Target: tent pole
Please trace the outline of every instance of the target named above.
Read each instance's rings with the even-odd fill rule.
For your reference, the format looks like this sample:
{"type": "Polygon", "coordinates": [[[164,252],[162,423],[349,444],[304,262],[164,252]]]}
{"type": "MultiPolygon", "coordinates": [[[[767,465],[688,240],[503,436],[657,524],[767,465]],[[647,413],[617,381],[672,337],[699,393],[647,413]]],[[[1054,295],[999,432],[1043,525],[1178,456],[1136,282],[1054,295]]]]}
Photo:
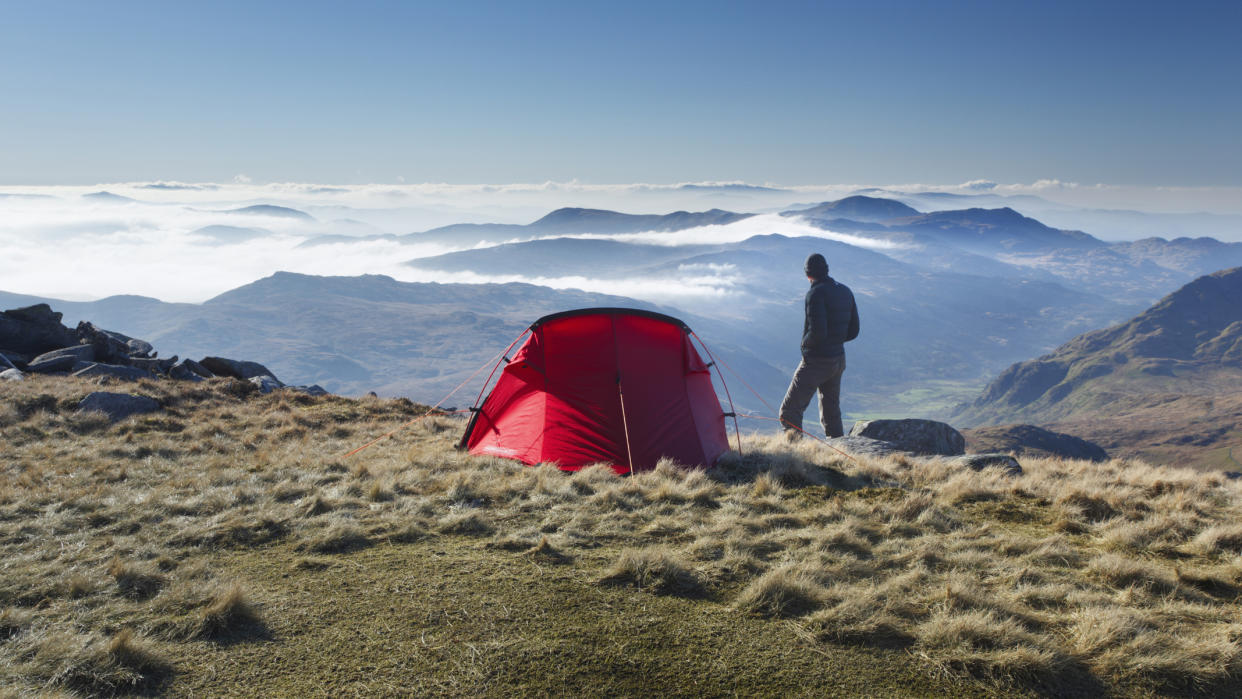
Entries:
{"type": "Polygon", "coordinates": [[[735,437],[739,459],[743,457],[740,438],[740,431],[738,423],[736,409],[732,401],[730,392],[724,378],[716,359],[704,342],[698,335],[689,329],[689,334],[697,340],[703,348],[711,361],[711,364],[715,369],[725,391],[729,403],[733,421],[735,426],[735,437]]]}
{"type": "Polygon", "coordinates": [[[632,455],[628,430],[628,422],[626,414],[623,391],[621,387],[620,376],[618,372],[618,380],[617,384],[623,423],[623,431],[625,439],[627,460],[629,463],[630,475],[633,476],[635,470],[632,455]]]}

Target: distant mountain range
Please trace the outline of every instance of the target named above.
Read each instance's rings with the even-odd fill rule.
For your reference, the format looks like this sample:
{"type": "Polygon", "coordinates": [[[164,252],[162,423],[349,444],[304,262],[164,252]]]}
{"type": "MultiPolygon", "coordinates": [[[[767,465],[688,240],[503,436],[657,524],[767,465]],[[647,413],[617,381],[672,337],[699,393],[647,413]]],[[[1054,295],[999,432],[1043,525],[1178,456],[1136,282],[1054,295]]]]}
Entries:
{"type": "Polygon", "coordinates": [[[303,243],[308,246],[357,240],[389,239],[404,243],[434,243],[468,245],[480,243],[493,243],[538,236],[591,234],[612,235],[653,231],[669,232],[710,225],[724,225],[748,218],[754,215],[714,209],[702,212],[679,211],[663,215],[636,215],[604,210],[576,208],[560,208],[529,224],[467,223],[449,225],[401,236],[369,236],[365,238],[342,236],[320,236],[303,243]]]}
{"type": "Polygon", "coordinates": [[[919,211],[896,200],[856,195],[834,201],[824,202],[810,208],[789,210],[781,214],[787,216],[800,216],[808,219],[829,221],[842,219],[860,222],[880,222],[895,219],[919,216],[919,211]]]}
{"type": "Polygon", "coordinates": [[[302,211],[287,207],[264,204],[259,204],[225,211],[225,213],[236,214],[269,216],[273,217],[294,219],[304,221],[315,221],[314,217],[302,211]]]}
{"type": "Polygon", "coordinates": [[[168,303],[141,296],[116,296],[92,302],[74,302],[0,292],[0,306],[11,308],[45,302],[64,314],[67,325],[84,319],[154,343],[165,353],[184,356],[223,355],[260,361],[291,384],[310,377],[330,391],[358,395],[369,391],[433,402],[464,379],[485,360],[499,352],[532,321],[543,315],[572,308],[602,306],[643,308],[677,314],[712,343],[711,348],[759,383],[772,383],[780,372],[719,336],[718,323],[679,311],[622,297],[522,284],[427,284],[399,282],[385,276],[325,277],[278,273],[198,304],[168,303]]]}
{"type": "MultiPolygon", "coordinates": [[[[1126,316],[1128,308],[1089,293],[1070,290],[1057,283],[926,270],[878,252],[823,238],[761,235],[737,243],[676,246],[628,243],[603,239],[556,238],[502,245],[413,260],[408,264],[427,270],[473,271],[483,275],[520,273],[534,278],[571,276],[623,280],[640,287],[643,281],[677,280],[716,273],[735,274],[740,279],[724,294],[681,299],[676,303],[696,314],[725,323],[729,341],[787,373],[798,363],[798,336],[802,322],[801,300],[807,285],[801,266],[809,253],[820,252],[829,258],[834,276],[854,289],[862,317],[863,335],[848,347],[847,406],[870,415],[914,409],[924,413],[965,398],[975,387],[1035,346],[1051,348],[1074,334],[1126,316]],[[917,397],[905,392],[922,380],[935,382],[948,396],[916,406],[917,397]]],[[[763,387],[768,401],[779,400],[789,377],[763,387]]]]}
{"type": "Polygon", "coordinates": [[[1127,322],[1078,336],[1046,356],[1013,365],[999,375],[974,402],[961,408],[954,418],[964,425],[1037,422],[1091,439],[1112,452],[1203,465],[1239,467],[1242,456],[1242,268],[1234,268],[1198,278],[1127,322]]]}

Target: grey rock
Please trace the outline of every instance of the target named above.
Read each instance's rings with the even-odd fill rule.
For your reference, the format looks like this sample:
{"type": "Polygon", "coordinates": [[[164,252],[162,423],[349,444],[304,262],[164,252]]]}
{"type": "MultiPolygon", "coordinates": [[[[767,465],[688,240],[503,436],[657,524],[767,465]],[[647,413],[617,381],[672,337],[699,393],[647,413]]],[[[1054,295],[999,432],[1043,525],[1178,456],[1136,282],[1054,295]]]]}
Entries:
{"type": "Polygon", "coordinates": [[[151,374],[142,369],[128,366],[93,363],[88,366],[73,373],[74,377],[93,377],[106,376],[119,379],[134,381],[145,378],[150,378],[151,374]]]}
{"type": "Polygon", "coordinates": [[[86,345],[76,345],[44,353],[30,360],[30,364],[34,364],[64,357],[71,357],[77,362],[92,362],[95,358],[94,347],[86,343],[86,345]]]}
{"type": "Polygon", "coordinates": [[[119,393],[107,392],[95,392],[88,395],[79,403],[78,412],[96,411],[105,413],[111,421],[115,422],[136,414],[154,412],[160,409],[159,402],[150,397],[119,393]]]}
{"type": "Polygon", "coordinates": [[[33,360],[27,365],[26,370],[29,373],[49,373],[68,372],[72,370],[74,366],[79,361],[72,355],[60,355],[45,359],[39,359],[33,360]]]}
{"type": "Polygon", "coordinates": [[[316,384],[317,385],[303,386],[286,386],[285,389],[288,390],[307,394],[313,396],[320,396],[330,394],[327,390],[316,384]]]}
{"type": "Polygon", "coordinates": [[[282,383],[270,375],[264,375],[249,378],[248,381],[259,388],[260,393],[266,394],[284,387],[282,383]]]}
{"type": "Polygon", "coordinates": [[[166,374],[177,363],[177,356],[166,359],[144,358],[129,358],[123,363],[144,370],[152,374],[166,374]]]}
{"type": "Polygon", "coordinates": [[[224,377],[231,377],[246,380],[257,377],[264,376],[275,378],[275,374],[264,366],[256,362],[235,360],[218,357],[206,357],[198,363],[217,376],[224,377]]]}
{"type": "Polygon", "coordinates": [[[0,372],[0,380],[15,381],[22,381],[26,376],[19,370],[15,368],[10,368],[0,372]]]}
{"type": "Polygon", "coordinates": [[[54,312],[48,304],[43,303],[30,306],[4,311],[4,315],[26,322],[41,324],[50,323],[61,323],[64,314],[58,312],[54,312]]]}
{"type": "Polygon", "coordinates": [[[196,381],[208,378],[213,378],[214,374],[197,362],[190,359],[185,359],[172,366],[167,372],[170,377],[175,379],[196,381]]]}
{"type": "Polygon", "coordinates": [[[86,320],[79,323],[76,329],[76,334],[81,341],[91,344],[95,350],[95,360],[113,364],[127,364],[130,356],[129,346],[126,341],[130,338],[101,329],[86,320]]]}
{"type": "Polygon", "coordinates": [[[1013,425],[978,427],[962,431],[967,440],[968,451],[984,453],[1012,453],[1017,456],[1052,457],[1098,461],[1105,461],[1109,458],[1107,452],[1098,445],[1076,436],[1052,431],[1034,425],[1017,424],[1013,425]]]}
{"type": "Polygon", "coordinates": [[[131,357],[142,358],[156,358],[158,354],[150,343],[143,340],[128,337],[125,341],[131,357]]]}
{"type": "Polygon", "coordinates": [[[865,437],[851,436],[827,439],[828,445],[852,455],[875,457],[882,457],[897,454],[909,453],[894,443],[865,437]]]}
{"type": "Polygon", "coordinates": [[[1012,455],[1000,453],[990,453],[986,454],[972,454],[959,457],[952,460],[974,471],[980,471],[986,468],[1000,468],[1005,471],[1007,475],[1015,476],[1022,475],[1023,471],[1018,461],[1012,455]]]}
{"type": "Polygon", "coordinates": [[[38,305],[0,312],[0,346],[17,353],[34,355],[77,344],[73,333],[61,323],[62,314],[55,312],[46,303],[38,305]]]}
{"type": "Polygon", "coordinates": [[[0,368],[15,368],[19,369],[27,364],[32,359],[30,355],[20,353],[9,350],[0,350],[0,368]]]}
{"type": "Polygon", "coordinates": [[[903,419],[901,420],[876,420],[856,422],[850,432],[850,437],[864,437],[889,442],[895,445],[902,451],[923,455],[957,456],[965,453],[965,439],[957,430],[945,423],[936,421],[919,419],[903,419]]]}

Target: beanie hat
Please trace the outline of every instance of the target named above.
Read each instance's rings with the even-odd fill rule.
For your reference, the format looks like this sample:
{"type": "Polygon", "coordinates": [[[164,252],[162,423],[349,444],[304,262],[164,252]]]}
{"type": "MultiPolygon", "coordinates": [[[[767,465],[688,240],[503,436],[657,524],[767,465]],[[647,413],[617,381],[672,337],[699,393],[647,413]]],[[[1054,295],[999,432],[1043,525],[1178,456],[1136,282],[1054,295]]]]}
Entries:
{"type": "Polygon", "coordinates": [[[807,257],[804,267],[806,275],[817,280],[828,277],[829,268],[825,258],[820,253],[814,253],[807,257]]]}

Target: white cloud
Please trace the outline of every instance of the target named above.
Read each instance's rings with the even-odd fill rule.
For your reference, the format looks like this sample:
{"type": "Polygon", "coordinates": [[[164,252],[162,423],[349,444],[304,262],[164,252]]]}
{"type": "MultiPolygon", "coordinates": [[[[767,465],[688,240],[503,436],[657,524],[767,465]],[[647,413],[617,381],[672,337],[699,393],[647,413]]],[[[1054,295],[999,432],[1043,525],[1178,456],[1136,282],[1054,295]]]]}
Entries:
{"type": "Polygon", "coordinates": [[[669,246],[696,244],[719,244],[740,242],[758,235],[780,234],[789,237],[817,237],[875,250],[897,249],[903,246],[899,243],[821,229],[808,223],[801,217],[788,217],[775,214],[760,214],[734,223],[699,227],[672,232],[649,232],[608,236],[593,236],[585,235],[572,237],[605,237],[615,240],[669,246]]]}
{"type": "Polygon", "coordinates": [[[998,186],[997,183],[988,180],[981,179],[977,180],[972,180],[961,185],[961,188],[974,191],[989,191],[994,189],[998,186]]]}
{"type": "MultiPolygon", "coordinates": [[[[306,183],[254,183],[240,178],[230,183],[142,182],[50,187],[0,186],[0,290],[60,297],[98,297],[121,293],[138,293],[169,300],[197,301],[280,270],[336,275],[379,273],[413,281],[479,281],[479,277],[418,273],[400,263],[415,257],[449,251],[445,246],[410,247],[386,240],[304,248],[296,246],[308,237],[323,234],[402,234],[455,222],[529,222],[558,207],[577,206],[644,213],[723,208],[738,211],[768,211],[845,196],[871,184],[793,185],[776,192],[719,187],[744,183],[590,184],[572,181],[517,184],[449,184],[445,183],[346,185],[306,183]],[[261,229],[271,234],[255,240],[217,246],[207,245],[193,231],[212,224],[261,229]],[[268,216],[228,214],[223,211],[261,202],[303,209],[316,217],[317,223],[268,216]],[[138,200],[119,202],[83,197],[101,189],[138,200]]],[[[1057,202],[1063,219],[1074,212],[1066,206],[1183,211],[1208,210],[1242,215],[1242,187],[1136,187],[1102,184],[1088,186],[1051,178],[1021,185],[978,180],[954,185],[901,184],[880,186],[891,191],[935,191],[992,195],[1033,194],[1057,202]]],[[[617,240],[665,245],[732,243],[757,235],[813,236],[882,251],[896,247],[891,242],[817,228],[800,219],[766,213],[730,225],[701,227],[671,233],[651,232],[609,237],[617,240]]],[[[732,293],[737,270],[689,270],[676,281],[650,279],[631,284],[576,278],[534,279],[512,275],[508,280],[650,297],[675,294],[706,296],[732,293]]]]}

